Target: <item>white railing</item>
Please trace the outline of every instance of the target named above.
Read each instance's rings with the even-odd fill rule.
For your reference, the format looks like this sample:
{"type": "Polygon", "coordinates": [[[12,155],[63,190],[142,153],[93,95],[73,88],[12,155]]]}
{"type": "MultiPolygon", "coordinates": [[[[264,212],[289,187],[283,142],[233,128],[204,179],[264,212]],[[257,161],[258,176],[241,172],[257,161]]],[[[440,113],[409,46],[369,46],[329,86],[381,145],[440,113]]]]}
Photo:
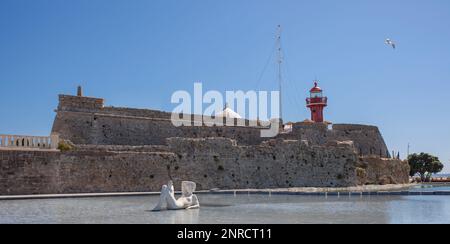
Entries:
{"type": "Polygon", "coordinates": [[[8,135],[0,134],[0,149],[46,149],[50,149],[57,150],[59,141],[59,136],[55,134],[46,137],[38,136],[32,136],[12,135],[8,135]]]}

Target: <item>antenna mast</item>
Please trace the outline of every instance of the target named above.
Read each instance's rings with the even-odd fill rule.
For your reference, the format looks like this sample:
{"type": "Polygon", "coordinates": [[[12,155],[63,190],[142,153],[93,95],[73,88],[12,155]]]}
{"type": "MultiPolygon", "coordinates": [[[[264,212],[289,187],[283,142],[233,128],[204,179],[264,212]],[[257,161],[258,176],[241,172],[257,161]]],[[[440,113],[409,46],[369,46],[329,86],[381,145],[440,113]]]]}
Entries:
{"type": "Polygon", "coordinates": [[[280,92],[279,99],[279,107],[280,119],[281,121],[283,117],[282,102],[282,72],[281,67],[283,60],[282,51],[281,38],[282,28],[281,30],[281,25],[278,25],[277,32],[277,52],[278,56],[277,60],[278,66],[278,72],[279,92],[280,92]]]}

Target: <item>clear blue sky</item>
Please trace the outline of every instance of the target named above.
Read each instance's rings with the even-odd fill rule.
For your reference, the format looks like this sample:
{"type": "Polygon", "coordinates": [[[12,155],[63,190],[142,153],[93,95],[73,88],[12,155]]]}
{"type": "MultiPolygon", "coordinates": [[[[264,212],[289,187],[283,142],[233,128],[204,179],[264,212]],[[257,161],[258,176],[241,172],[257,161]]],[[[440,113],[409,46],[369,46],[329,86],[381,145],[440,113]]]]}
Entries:
{"type": "Polygon", "coordinates": [[[283,25],[283,46],[286,53],[285,120],[299,121],[309,117],[303,101],[316,76],[329,99],[329,106],[326,110],[326,119],[336,123],[361,123],[379,126],[391,150],[400,150],[404,155],[409,141],[413,152],[429,152],[437,155],[450,167],[450,108],[450,0],[344,0],[340,1],[262,0],[130,0],[0,0],[0,133],[45,135],[50,132],[57,104],[57,95],[63,93],[74,94],[78,84],[83,85],[86,95],[105,98],[108,105],[171,110],[175,106],[169,103],[172,92],[179,89],[192,90],[193,81],[202,81],[206,89],[229,90],[276,89],[274,66],[272,61],[262,80],[258,80],[273,47],[276,25],[283,25]],[[398,48],[395,52],[383,43],[386,38],[397,40],[398,48]]]}

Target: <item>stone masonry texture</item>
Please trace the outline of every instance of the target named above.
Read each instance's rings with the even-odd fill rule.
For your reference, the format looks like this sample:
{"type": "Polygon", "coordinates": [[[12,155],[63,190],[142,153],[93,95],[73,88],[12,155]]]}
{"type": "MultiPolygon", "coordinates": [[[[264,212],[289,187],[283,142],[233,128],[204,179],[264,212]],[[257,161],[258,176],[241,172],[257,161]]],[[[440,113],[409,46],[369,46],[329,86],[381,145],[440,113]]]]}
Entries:
{"type": "Polygon", "coordinates": [[[0,151],[0,195],[30,194],[84,193],[105,192],[156,191],[169,180],[173,180],[177,186],[184,180],[196,181],[199,190],[206,190],[215,188],[228,189],[299,187],[340,187],[370,184],[408,183],[408,167],[401,160],[359,157],[351,143],[343,143],[325,146],[311,146],[305,141],[294,141],[278,139],[270,140],[256,146],[239,146],[235,140],[224,138],[206,138],[202,139],[182,138],[169,138],[166,147],[89,146],[85,145],[76,150],[68,152],[10,151],[0,151]]]}
{"type": "Polygon", "coordinates": [[[215,188],[226,189],[305,187],[342,187],[369,184],[399,184],[408,182],[409,166],[404,162],[390,158],[388,150],[378,127],[363,125],[335,124],[331,127],[321,123],[294,123],[292,133],[283,133],[274,138],[260,138],[261,126],[228,126],[174,127],[170,120],[171,114],[161,111],[138,109],[106,107],[103,99],[78,96],[60,95],[52,132],[58,134],[62,140],[74,145],[72,150],[63,152],[55,151],[26,151],[0,150],[0,195],[76,193],[147,191],[159,191],[162,185],[172,179],[177,187],[184,179],[196,182],[199,190],[207,190],[215,188]]]}

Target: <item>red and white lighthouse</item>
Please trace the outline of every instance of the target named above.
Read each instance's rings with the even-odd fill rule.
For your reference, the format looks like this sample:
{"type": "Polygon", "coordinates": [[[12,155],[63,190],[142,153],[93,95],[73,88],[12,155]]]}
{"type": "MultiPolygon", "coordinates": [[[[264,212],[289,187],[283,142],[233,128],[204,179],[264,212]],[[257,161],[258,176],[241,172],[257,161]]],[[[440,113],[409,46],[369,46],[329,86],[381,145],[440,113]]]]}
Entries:
{"type": "Polygon", "coordinates": [[[314,86],[310,91],[310,97],[306,99],[307,107],[310,108],[311,112],[311,119],[312,121],[321,123],[324,122],[323,111],[324,107],[328,106],[327,105],[327,97],[325,97],[324,98],[322,89],[318,86],[318,82],[316,81],[314,82],[314,86]]]}

